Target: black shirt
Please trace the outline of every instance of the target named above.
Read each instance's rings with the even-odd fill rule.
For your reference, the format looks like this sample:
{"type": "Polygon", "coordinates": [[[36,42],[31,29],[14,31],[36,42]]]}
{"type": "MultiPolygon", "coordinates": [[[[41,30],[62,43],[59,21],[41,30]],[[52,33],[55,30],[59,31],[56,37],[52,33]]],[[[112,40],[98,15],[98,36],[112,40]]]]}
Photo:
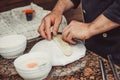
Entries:
{"type": "MultiPolygon", "coordinates": [[[[115,61],[119,66],[120,64],[120,27],[113,29],[104,33],[102,33],[98,35],[94,36],[87,40],[86,41],[86,45],[87,49],[88,49],[106,58],[108,54],[111,54],[113,57],[115,61]]],[[[102,14],[106,17],[112,21],[120,24],[120,0],[82,0],[82,6],[84,17],[85,22],[92,22],[97,17],[101,14],[102,14]]],[[[75,2],[73,2],[76,8],[78,5],[78,1],[81,1],[79,0],[70,0],[75,2]]]]}

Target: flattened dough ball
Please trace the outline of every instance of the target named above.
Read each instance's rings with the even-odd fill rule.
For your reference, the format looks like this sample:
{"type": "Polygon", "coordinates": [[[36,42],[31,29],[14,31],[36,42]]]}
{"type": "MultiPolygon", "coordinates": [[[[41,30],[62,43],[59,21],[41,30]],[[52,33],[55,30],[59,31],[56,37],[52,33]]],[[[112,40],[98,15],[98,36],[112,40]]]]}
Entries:
{"type": "Polygon", "coordinates": [[[60,35],[56,35],[58,36],[53,37],[53,39],[61,50],[63,51],[64,55],[69,56],[73,55],[72,54],[72,49],[70,45],[66,42],[62,40],[62,36],[60,35]]]}

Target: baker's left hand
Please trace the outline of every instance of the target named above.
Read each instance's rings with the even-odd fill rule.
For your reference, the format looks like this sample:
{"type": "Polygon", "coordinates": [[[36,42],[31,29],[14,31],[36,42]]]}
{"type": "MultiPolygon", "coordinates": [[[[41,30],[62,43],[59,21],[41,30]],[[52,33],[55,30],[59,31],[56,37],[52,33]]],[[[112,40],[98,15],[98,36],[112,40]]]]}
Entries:
{"type": "Polygon", "coordinates": [[[90,24],[89,23],[85,23],[76,21],[71,21],[69,25],[64,28],[62,32],[62,36],[63,40],[67,42],[72,44],[76,44],[76,41],[75,43],[74,39],[78,39],[83,40],[90,38],[91,36],[89,32],[89,26],[90,24]]]}

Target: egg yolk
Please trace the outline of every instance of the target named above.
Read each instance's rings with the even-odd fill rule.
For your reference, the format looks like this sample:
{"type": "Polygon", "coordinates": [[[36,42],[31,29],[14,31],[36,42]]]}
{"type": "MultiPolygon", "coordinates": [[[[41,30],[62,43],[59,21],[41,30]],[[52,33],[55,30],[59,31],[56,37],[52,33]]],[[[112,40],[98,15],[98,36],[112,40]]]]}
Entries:
{"type": "Polygon", "coordinates": [[[39,65],[36,63],[30,63],[28,64],[27,65],[28,68],[33,68],[39,65]]]}

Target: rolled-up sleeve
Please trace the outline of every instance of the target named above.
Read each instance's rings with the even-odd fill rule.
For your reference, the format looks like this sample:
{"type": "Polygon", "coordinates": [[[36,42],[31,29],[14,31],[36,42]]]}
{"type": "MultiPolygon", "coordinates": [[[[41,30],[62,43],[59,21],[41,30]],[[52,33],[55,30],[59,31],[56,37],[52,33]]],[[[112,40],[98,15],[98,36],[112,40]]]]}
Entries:
{"type": "Polygon", "coordinates": [[[104,17],[105,16],[112,21],[120,24],[120,0],[115,0],[112,5],[107,8],[103,13],[104,17]]]}
{"type": "Polygon", "coordinates": [[[81,0],[71,0],[74,5],[74,8],[77,8],[80,3],[81,0]]]}

